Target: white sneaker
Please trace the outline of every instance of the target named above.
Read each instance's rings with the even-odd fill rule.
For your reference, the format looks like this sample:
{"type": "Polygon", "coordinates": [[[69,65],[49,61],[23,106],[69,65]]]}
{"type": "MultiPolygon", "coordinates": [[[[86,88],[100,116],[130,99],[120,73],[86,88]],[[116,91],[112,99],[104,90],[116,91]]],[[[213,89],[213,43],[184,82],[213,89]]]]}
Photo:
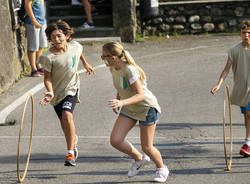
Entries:
{"type": "Polygon", "coordinates": [[[82,2],[81,2],[77,0],[72,0],[72,5],[83,5],[82,2]]]}
{"type": "Polygon", "coordinates": [[[142,160],[136,161],[134,161],[129,171],[128,172],[128,176],[131,177],[132,177],[138,174],[141,168],[146,165],[146,164],[150,162],[150,159],[145,153],[142,158],[142,160]]]}
{"type": "Polygon", "coordinates": [[[161,182],[161,183],[166,181],[169,174],[169,171],[166,165],[164,168],[159,168],[157,169],[153,179],[155,182],[161,182]]]}
{"type": "Polygon", "coordinates": [[[90,25],[86,22],[84,23],[80,26],[80,28],[89,29],[96,27],[94,25],[90,25]]]}

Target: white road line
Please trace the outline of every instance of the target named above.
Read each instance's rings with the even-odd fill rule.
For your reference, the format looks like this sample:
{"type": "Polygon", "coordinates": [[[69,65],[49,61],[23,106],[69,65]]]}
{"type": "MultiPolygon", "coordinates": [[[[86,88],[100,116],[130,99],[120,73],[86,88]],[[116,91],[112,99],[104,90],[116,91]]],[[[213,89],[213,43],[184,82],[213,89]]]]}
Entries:
{"type": "MultiPolygon", "coordinates": [[[[188,139],[190,140],[199,141],[197,142],[211,141],[211,140],[215,141],[219,140],[223,141],[223,137],[221,136],[222,137],[217,137],[197,138],[188,139]]],[[[63,136],[49,136],[43,135],[45,136],[40,136],[36,135],[38,136],[33,136],[32,138],[37,139],[65,139],[65,137],[63,136]]],[[[78,134],[78,138],[83,139],[108,139],[111,137],[109,136],[79,136],[78,134]]],[[[16,139],[19,137],[17,136],[0,136],[0,140],[5,139],[16,139]]],[[[167,137],[161,136],[157,136],[153,138],[156,139],[160,139],[169,140],[173,140],[173,139],[166,136],[167,137]]],[[[233,137],[233,140],[244,140],[244,137],[233,137]]],[[[134,136],[129,136],[128,139],[140,139],[140,137],[134,136]]],[[[31,137],[28,135],[23,135],[22,138],[27,139],[28,139],[31,137]]],[[[229,138],[230,137],[226,138],[229,139],[229,138]]],[[[186,142],[184,141],[183,141],[184,143],[186,142]]]]}
{"type": "Polygon", "coordinates": [[[142,59],[150,57],[154,57],[162,55],[171,54],[181,52],[193,50],[200,49],[208,48],[210,46],[200,46],[198,47],[189,48],[183,49],[175,50],[160,52],[152,54],[148,54],[148,55],[141,56],[138,58],[136,59],[142,59]]]}
{"type": "MultiPolygon", "coordinates": [[[[28,91],[23,95],[17,99],[9,105],[3,109],[0,113],[0,124],[2,124],[6,123],[6,119],[9,114],[16,109],[19,105],[23,104],[26,98],[29,94],[33,94],[33,95],[43,88],[44,88],[44,84],[43,82],[39,84],[35,86],[35,87],[28,91]]],[[[95,70],[101,68],[106,67],[106,65],[104,64],[100,65],[98,65],[94,67],[95,70]]],[[[77,71],[79,72],[79,74],[86,72],[85,68],[84,70],[77,71]]]]}

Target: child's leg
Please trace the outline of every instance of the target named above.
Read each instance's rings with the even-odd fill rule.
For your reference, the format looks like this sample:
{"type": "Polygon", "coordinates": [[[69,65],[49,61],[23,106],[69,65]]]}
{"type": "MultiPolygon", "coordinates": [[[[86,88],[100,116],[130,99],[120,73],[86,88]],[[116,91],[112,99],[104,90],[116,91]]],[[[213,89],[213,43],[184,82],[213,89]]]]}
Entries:
{"type": "Polygon", "coordinates": [[[39,48],[37,52],[36,53],[36,61],[35,59],[36,63],[35,61],[36,67],[37,69],[41,68],[41,66],[38,62],[38,57],[42,55],[43,49],[44,48],[39,48]]]}
{"type": "Polygon", "coordinates": [[[163,168],[164,166],[162,158],[160,153],[153,145],[153,140],[155,131],[156,123],[155,124],[147,126],[140,125],[140,130],[141,144],[143,152],[147,154],[154,162],[155,163],[157,168],[163,168]]]}
{"type": "Polygon", "coordinates": [[[73,117],[72,113],[67,111],[63,111],[62,114],[61,124],[65,137],[67,145],[67,149],[70,150],[74,150],[75,142],[75,127],[73,119],[73,117]]]}
{"type": "Polygon", "coordinates": [[[33,71],[37,70],[36,63],[36,51],[28,51],[28,57],[31,68],[32,72],[33,71]]]}
{"type": "Polygon", "coordinates": [[[244,114],[245,123],[246,133],[246,138],[249,139],[250,139],[250,110],[248,110],[247,109],[246,114],[244,114]]]}
{"type": "Polygon", "coordinates": [[[83,5],[85,10],[85,13],[87,18],[87,22],[88,22],[92,23],[93,21],[91,11],[91,5],[88,0],[82,0],[83,5]]]}
{"type": "Polygon", "coordinates": [[[136,122],[137,121],[123,116],[119,115],[116,121],[112,131],[111,133],[110,140],[111,145],[120,151],[124,153],[129,155],[137,161],[142,159],[142,154],[138,152],[138,151],[131,143],[124,139],[129,131],[135,126],[136,122]]]}

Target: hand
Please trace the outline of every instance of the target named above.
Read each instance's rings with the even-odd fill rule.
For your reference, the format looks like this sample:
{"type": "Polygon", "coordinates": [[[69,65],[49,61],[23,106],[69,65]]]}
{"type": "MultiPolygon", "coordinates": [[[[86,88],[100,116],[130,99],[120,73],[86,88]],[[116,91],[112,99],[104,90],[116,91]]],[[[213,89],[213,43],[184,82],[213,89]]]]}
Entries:
{"type": "Polygon", "coordinates": [[[95,74],[95,72],[92,66],[88,64],[85,64],[84,66],[87,71],[88,74],[95,74]]]}
{"type": "Polygon", "coordinates": [[[218,85],[214,86],[211,90],[211,92],[214,96],[215,94],[219,89],[221,87],[218,85]]]}
{"type": "Polygon", "coordinates": [[[33,23],[36,29],[37,28],[41,28],[43,26],[38,22],[36,21],[38,20],[34,20],[33,23]]]}
{"type": "Polygon", "coordinates": [[[44,94],[45,96],[40,100],[40,104],[43,105],[47,105],[54,97],[54,93],[52,92],[45,92],[44,94]]]}
{"type": "Polygon", "coordinates": [[[117,114],[120,108],[124,105],[122,100],[114,99],[113,99],[109,101],[109,104],[115,113],[117,114]]]}

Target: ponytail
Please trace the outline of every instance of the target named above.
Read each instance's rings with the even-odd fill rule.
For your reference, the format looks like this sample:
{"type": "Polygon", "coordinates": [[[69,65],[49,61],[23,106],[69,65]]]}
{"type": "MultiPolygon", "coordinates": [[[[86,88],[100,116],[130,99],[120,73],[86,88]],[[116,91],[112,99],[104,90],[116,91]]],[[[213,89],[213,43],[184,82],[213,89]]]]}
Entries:
{"type": "Polygon", "coordinates": [[[141,78],[144,82],[146,80],[146,76],[143,70],[140,66],[136,64],[134,60],[128,51],[124,50],[122,52],[124,53],[124,57],[130,66],[131,65],[132,65],[136,67],[139,72],[141,76],[141,78]]]}

